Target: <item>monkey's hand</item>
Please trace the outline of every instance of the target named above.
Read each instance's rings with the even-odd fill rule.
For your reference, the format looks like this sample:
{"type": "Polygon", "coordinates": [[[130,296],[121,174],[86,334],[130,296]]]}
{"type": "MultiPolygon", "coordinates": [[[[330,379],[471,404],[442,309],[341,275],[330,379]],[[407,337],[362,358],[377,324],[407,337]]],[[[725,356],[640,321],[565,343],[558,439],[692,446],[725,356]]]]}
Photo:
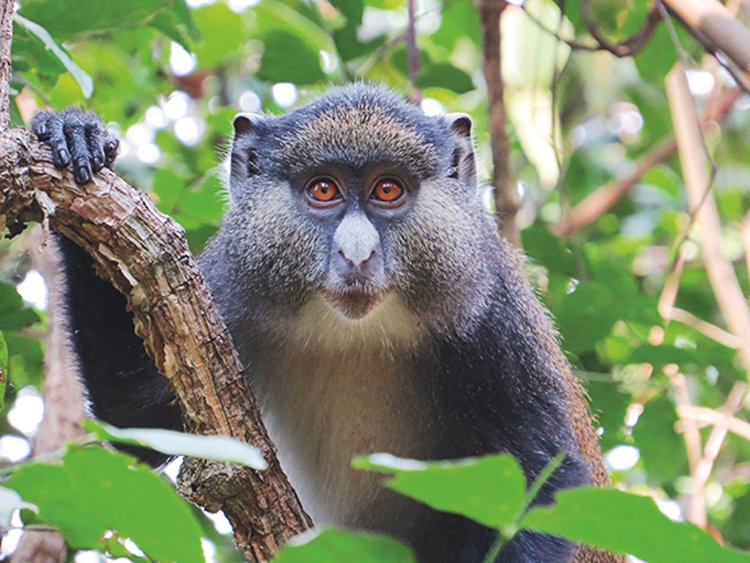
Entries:
{"type": "Polygon", "coordinates": [[[111,167],[117,155],[119,141],[108,134],[101,118],[94,112],[73,108],[69,108],[59,113],[43,111],[36,113],[31,121],[31,130],[39,139],[51,148],[53,161],[56,167],[62,168],[72,165],[74,180],[79,184],[88,183],[92,178],[92,173],[98,172],[104,166],[111,167]]]}

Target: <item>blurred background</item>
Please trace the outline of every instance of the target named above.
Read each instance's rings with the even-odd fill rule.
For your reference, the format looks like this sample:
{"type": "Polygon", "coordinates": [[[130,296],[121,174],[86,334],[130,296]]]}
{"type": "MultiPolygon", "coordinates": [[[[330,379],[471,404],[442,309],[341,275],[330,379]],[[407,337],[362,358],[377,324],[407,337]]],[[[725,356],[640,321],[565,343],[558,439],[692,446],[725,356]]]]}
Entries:
{"type": "MultiPolygon", "coordinates": [[[[553,1],[533,0],[503,5],[500,32],[500,81],[487,81],[482,14],[473,0],[142,0],[123,2],[92,0],[28,0],[21,3],[14,27],[12,120],[23,127],[37,109],[76,105],[96,110],[122,142],[116,172],[151,195],[161,210],[182,223],[196,254],[215,232],[225,204],[222,172],[235,112],[285,113],[329,87],[357,79],[382,82],[414,101],[428,114],[458,111],[470,113],[488,211],[500,210],[492,185],[519,204],[517,215],[503,223],[529,256],[528,273],[560,329],[564,348],[589,393],[608,467],[616,487],[652,495],[669,518],[694,521],[731,546],[750,550],[750,429],[747,390],[749,343],[740,327],[748,306],[750,255],[750,97],[730,57],[709,55],[710,47],[664,8],[662,13],[644,0],[553,1]],[[688,151],[691,140],[675,131],[673,115],[691,120],[675,109],[674,92],[668,94],[665,79],[678,62],[686,72],[688,94],[702,123],[698,157],[705,160],[708,183],[697,187],[686,184],[677,150],[688,151]],[[488,98],[504,90],[505,127],[490,126],[488,98]],[[696,203],[715,202],[714,223],[699,221],[696,203]],[[712,262],[727,266],[731,279],[723,285],[711,277],[712,262]],[[493,170],[493,162],[502,157],[505,177],[493,170]]],[[[45,234],[38,229],[0,243],[0,364],[9,375],[5,406],[0,417],[0,463],[10,464],[30,458],[40,435],[46,400],[45,373],[70,361],[46,344],[52,322],[47,312],[53,267],[37,249],[45,234]]],[[[212,559],[232,560],[227,521],[215,517],[216,530],[203,545],[212,559]]],[[[725,6],[740,21],[745,23],[749,3],[739,0],[725,6]]],[[[20,530],[11,530],[2,547],[4,557],[14,550],[20,530]]],[[[75,561],[99,560],[99,554],[81,553],[75,561]]]]}

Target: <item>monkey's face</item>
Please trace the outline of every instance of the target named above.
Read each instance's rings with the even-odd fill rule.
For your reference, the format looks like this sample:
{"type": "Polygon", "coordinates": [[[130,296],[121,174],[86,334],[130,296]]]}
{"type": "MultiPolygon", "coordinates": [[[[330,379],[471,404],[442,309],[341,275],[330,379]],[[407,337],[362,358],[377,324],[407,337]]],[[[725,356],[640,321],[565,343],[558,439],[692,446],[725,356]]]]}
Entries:
{"type": "Polygon", "coordinates": [[[392,295],[422,319],[426,310],[449,309],[476,277],[479,220],[470,125],[468,117],[428,117],[393,94],[372,87],[357,85],[328,95],[284,117],[240,116],[236,119],[230,187],[234,204],[230,217],[233,233],[242,233],[232,241],[232,253],[240,257],[243,280],[256,295],[261,294],[277,304],[300,308],[316,298],[345,318],[360,319],[373,315],[392,295]]]}

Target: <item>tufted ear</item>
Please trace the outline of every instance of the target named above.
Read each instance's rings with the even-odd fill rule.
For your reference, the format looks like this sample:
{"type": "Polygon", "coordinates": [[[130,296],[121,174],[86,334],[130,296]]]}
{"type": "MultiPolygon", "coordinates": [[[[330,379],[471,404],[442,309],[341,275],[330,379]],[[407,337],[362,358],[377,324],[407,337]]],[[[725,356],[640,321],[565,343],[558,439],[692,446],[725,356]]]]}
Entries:
{"type": "Polygon", "coordinates": [[[452,152],[450,177],[454,178],[466,185],[472,187],[476,187],[477,181],[475,158],[471,133],[472,123],[471,119],[466,113],[449,113],[444,116],[449,125],[453,136],[454,147],[452,152]]]}
{"type": "Polygon", "coordinates": [[[258,143],[259,131],[266,123],[268,118],[260,114],[244,113],[238,113],[233,122],[234,136],[231,149],[230,176],[230,188],[238,185],[251,176],[259,174],[258,159],[258,143]]]}

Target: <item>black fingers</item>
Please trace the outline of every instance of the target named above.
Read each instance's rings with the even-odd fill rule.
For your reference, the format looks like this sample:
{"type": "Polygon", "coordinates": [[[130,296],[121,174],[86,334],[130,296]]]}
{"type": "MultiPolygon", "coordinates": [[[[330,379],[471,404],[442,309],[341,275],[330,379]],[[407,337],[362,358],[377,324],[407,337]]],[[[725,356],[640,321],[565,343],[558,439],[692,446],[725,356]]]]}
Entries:
{"type": "Polygon", "coordinates": [[[39,112],[32,117],[31,126],[32,131],[36,135],[51,148],[53,161],[56,166],[62,168],[67,166],[70,162],[70,154],[64,131],[64,123],[61,115],[48,112],[39,112]]]}
{"type": "Polygon", "coordinates": [[[86,130],[85,126],[77,125],[70,125],[66,122],[65,131],[65,136],[72,155],[72,165],[74,178],[77,184],[85,184],[91,180],[92,172],[91,162],[92,158],[86,138],[86,130]]]}
{"type": "Polygon", "coordinates": [[[98,172],[105,165],[110,167],[115,160],[119,143],[115,138],[108,136],[101,118],[95,113],[74,108],[69,108],[59,114],[48,112],[39,112],[32,119],[31,128],[40,140],[50,146],[54,164],[58,167],[65,167],[71,164],[75,181],[79,184],[85,184],[91,180],[93,173],[98,172]]]}

